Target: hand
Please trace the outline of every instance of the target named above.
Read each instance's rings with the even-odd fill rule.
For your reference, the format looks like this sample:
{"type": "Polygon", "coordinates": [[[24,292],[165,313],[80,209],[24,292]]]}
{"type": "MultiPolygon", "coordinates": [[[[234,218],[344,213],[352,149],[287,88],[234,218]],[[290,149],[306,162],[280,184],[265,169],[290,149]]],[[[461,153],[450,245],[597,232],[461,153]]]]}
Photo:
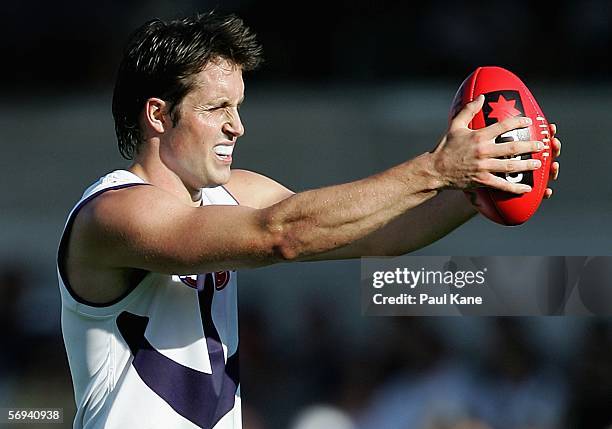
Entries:
{"type": "MultiPolygon", "coordinates": [[[[552,133],[551,140],[552,143],[551,146],[553,153],[553,160],[560,156],[561,150],[561,143],[558,138],[556,138],[557,129],[556,124],[552,123],[551,122],[550,127],[552,133]]],[[[551,164],[550,176],[552,180],[557,180],[559,172],[560,167],[558,161],[553,161],[551,164]]],[[[553,195],[553,191],[550,187],[545,190],[544,198],[548,199],[553,195]]]]}
{"type": "Polygon", "coordinates": [[[534,170],[541,166],[541,161],[533,159],[522,160],[512,159],[498,159],[506,157],[513,157],[521,154],[536,152],[544,148],[543,142],[537,141],[516,141],[504,143],[495,143],[495,139],[500,135],[514,129],[528,127],[531,123],[531,119],[523,117],[512,117],[478,130],[472,130],[467,126],[482,107],[484,102],[484,96],[480,96],[465,106],[451,122],[449,129],[439,144],[433,152],[434,160],[434,169],[445,188],[468,189],[481,186],[489,186],[500,190],[517,194],[522,194],[531,190],[530,186],[518,183],[512,183],[493,173],[513,173],[534,170]]]}

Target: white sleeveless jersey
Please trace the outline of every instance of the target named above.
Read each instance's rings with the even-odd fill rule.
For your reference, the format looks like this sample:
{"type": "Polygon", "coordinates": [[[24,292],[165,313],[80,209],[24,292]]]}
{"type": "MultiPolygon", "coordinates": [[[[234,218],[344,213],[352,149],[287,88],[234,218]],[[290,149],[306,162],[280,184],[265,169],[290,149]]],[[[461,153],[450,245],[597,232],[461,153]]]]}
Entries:
{"type": "MultiPolygon", "coordinates": [[[[128,171],[118,170],[103,177],[85,191],[82,198],[69,215],[60,244],[58,256],[58,275],[62,306],[62,330],[73,382],[77,410],[73,428],[195,429],[241,429],[240,389],[238,375],[237,279],[235,271],[183,276],[176,276],[148,273],[140,283],[126,295],[107,305],[98,305],[86,302],[72,292],[64,271],[64,254],[73,221],[82,206],[105,191],[131,186],[147,186],[141,179],[128,171]]],[[[222,187],[203,189],[203,204],[237,205],[237,201],[222,187]]]]}

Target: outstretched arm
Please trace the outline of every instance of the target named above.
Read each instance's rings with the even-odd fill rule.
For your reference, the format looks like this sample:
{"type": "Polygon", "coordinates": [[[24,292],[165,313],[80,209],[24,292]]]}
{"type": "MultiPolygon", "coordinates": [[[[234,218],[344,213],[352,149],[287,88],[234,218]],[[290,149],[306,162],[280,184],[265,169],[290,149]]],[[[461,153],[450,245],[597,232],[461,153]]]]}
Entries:
{"type": "MultiPolygon", "coordinates": [[[[338,259],[358,258],[364,256],[393,256],[405,254],[419,249],[428,245],[443,237],[473,217],[478,212],[461,191],[453,190],[445,190],[435,197],[407,212],[384,227],[361,239],[345,247],[324,254],[318,255],[307,260],[338,259]]],[[[551,140],[553,158],[559,158],[561,150],[561,143],[556,136],[557,128],[555,124],[551,124],[553,134],[551,140]]],[[[559,163],[555,160],[551,165],[551,180],[557,180],[559,172],[559,163]]],[[[552,188],[547,188],[544,195],[547,200],[553,193],[552,188]]]]}
{"type": "MultiPolygon", "coordinates": [[[[363,256],[390,256],[408,253],[433,243],[473,217],[477,212],[460,190],[444,190],[436,196],[409,210],[379,229],[343,247],[327,252],[301,258],[299,260],[320,260],[357,258],[363,256]]],[[[232,179],[228,185],[238,195],[238,199],[244,204],[256,207],[266,207],[272,205],[293,195],[288,189],[268,178],[255,173],[239,170],[233,173],[232,179]]],[[[554,157],[559,156],[561,144],[553,135],[552,144],[554,157]]],[[[559,167],[558,162],[553,162],[551,167],[553,181],[557,178],[559,167]]],[[[552,196],[552,189],[547,189],[545,198],[552,196]]],[[[553,131],[557,132],[554,124],[553,131]]]]}
{"type": "Polygon", "coordinates": [[[412,252],[428,245],[447,235],[455,229],[472,218],[477,212],[465,196],[462,191],[446,190],[396,219],[382,228],[347,246],[306,260],[352,259],[367,256],[396,256],[412,252]]]}
{"type": "MultiPolygon", "coordinates": [[[[191,207],[180,202],[174,196],[155,186],[134,187],[105,193],[86,205],[75,220],[73,230],[80,238],[68,254],[78,255],[84,265],[108,269],[135,268],[162,273],[185,274],[265,265],[285,261],[355,257],[378,251],[376,243],[389,243],[387,235],[398,235],[396,231],[411,231],[413,222],[425,223],[435,216],[427,210],[421,215],[408,213],[446,189],[463,189],[484,185],[515,193],[530,191],[529,186],[507,182],[493,173],[532,170],[539,167],[539,161],[503,159],[496,158],[541,150],[539,141],[494,144],[495,137],[512,129],[527,126],[526,118],[514,117],[479,130],[470,130],[467,125],[482,106],[483,99],[479,98],[465,107],[453,120],[448,132],[434,152],[424,154],[373,176],[353,182],[295,194],[283,199],[274,198],[262,191],[271,206],[254,199],[253,205],[246,202],[242,207],[226,206],[191,207]]],[[[459,212],[459,218],[441,219],[443,226],[433,224],[430,234],[444,234],[469,217],[470,212],[459,212]]],[[[430,239],[414,236],[408,244],[408,250],[430,239]]]]}

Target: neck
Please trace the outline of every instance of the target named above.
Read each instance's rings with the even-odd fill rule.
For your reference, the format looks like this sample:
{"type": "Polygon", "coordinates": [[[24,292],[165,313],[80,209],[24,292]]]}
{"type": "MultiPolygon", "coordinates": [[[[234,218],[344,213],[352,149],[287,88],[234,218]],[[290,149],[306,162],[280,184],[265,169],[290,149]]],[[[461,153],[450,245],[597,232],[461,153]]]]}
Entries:
{"type": "Polygon", "coordinates": [[[201,189],[192,189],[173,171],[165,165],[159,157],[149,156],[142,154],[138,154],[132,164],[127,170],[135,174],[145,181],[166,191],[174,195],[187,204],[199,207],[202,195],[201,189]]]}

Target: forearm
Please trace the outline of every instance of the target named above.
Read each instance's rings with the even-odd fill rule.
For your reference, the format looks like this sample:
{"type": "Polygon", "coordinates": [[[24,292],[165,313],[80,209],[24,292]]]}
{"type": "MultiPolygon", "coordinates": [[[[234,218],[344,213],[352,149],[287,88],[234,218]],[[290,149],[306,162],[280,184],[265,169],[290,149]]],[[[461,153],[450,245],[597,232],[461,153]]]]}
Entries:
{"type": "Polygon", "coordinates": [[[277,237],[277,249],[283,259],[291,260],[304,259],[347,245],[371,234],[393,221],[408,211],[437,195],[441,186],[431,164],[431,154],[425,154],[376,175],[354,182],[296,194],[266,209],[266,221],[269,227],[277,237]]]}
{"type": "Polygon", "coordinates": [[[392,256],[405,254],[422,248],[434,242],[448,234],[458,227],[472,218],[477,212],[461,190],[445,190],[435,197],[403,215],[379,230],[366,237],[355,245],[362,247],[354,257],[365,256],[392,256]]]}
{"type": "Polygon", "coordinates": [[[308,258],[303,259],[309,261],[343,259],[351,259],[366,256],[394,256],[406,254],[431,244],[449,233],[473,217],[477,212],[464,195],[462,191],[452,190],[444,190],[435,197],[410,210],[378,230],[344,247],[308,258]]]}

